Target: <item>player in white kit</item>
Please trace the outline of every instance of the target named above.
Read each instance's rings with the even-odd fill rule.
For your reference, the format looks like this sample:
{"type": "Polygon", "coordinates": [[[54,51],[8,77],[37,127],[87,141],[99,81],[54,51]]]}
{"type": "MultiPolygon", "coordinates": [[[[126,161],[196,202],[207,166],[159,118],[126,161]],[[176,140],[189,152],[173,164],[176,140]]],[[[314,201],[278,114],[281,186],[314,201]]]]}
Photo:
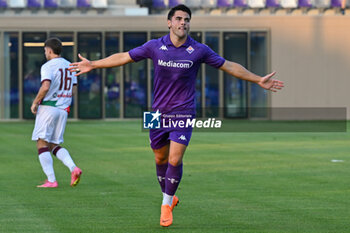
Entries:
{"type": "Polygon", "coordinates": [[[56,180],[53,165],[53,160],[51,156],[50,151],[71,170],[71,186],[74,187],[79,183],[82,172],[74,163],[68,151],[60,146],[63,141],[63,136],[72,99],[74,86],[77,84],[77,77],[68,70],[70,62],[60,56],[62,49],[62,42],[57,38],[46,39],[44,48],[47,61],[41,68],[41,86],[37,95],[32,104],[31,109],[32,113],[36,114],[35,125],[32,136],[32,140],[37,141],[37,147],[39,156],[39,160],[43,170],[47,177],[46,183],[36,186],[42,188],[55,188],[59,186],[56,180]]]}

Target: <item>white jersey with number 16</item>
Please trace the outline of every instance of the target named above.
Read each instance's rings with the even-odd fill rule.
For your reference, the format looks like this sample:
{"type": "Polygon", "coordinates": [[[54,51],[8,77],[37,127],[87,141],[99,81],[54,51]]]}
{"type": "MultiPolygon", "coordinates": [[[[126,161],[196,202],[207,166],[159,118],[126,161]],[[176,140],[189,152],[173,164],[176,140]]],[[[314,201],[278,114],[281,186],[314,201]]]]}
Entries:
{"type": "Polygon", "coordinates": [[[41,67],[41,82],[47,80],[51,80],[50,88],[43,100],[43,104],[53,106],[62,109],[66,109],[71,105],[73,89],[73,85],[77,83],[77,78],[73,73],[68,70],[70,62],[60,56],[59,58],[55,58],[48,61],[41,67]]]}

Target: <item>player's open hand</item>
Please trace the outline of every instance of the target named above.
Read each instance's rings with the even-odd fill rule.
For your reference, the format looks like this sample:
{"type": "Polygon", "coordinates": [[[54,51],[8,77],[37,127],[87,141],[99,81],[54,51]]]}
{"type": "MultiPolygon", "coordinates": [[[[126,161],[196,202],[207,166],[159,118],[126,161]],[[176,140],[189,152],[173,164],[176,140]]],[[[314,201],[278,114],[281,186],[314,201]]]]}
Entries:
{"type": "Polygon", "coordinates": [[[92,70],[93,68],[91,61],[90,61],[79,54],[78,53],[78,57],[82,60],[79,62],[71,63],[69,69],[72,72],[76,72],[75,76],[78,76],[82,74],[86,73],[92,70]]]}
{"type": "Polygon", "coordinates": [[[276,79],[272,79],[272,78],[276,73],[277,72],[273,72],[263,77],[258,84],[259,85],[263,88],[270,91],[275,92],[283,88],[284,86],[284,82],[276,79]]]}

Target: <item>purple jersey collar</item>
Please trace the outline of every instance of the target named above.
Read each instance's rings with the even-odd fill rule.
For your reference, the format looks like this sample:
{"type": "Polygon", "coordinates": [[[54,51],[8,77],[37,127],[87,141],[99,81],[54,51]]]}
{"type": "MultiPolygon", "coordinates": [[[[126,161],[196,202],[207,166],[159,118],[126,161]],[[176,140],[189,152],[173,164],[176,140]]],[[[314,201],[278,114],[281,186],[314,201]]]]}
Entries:
{"type": "MultiPolygon", "coordinates": [[[[170,39],[170,33],[168,34],[164,37],[164,42],[166,45],[175,47],[170,39]]],[[[187,38],[184,44],[179,47],[186,47],[190,46],[191,42],[193,39],[188,35],[187,34],[187,38]]]]}

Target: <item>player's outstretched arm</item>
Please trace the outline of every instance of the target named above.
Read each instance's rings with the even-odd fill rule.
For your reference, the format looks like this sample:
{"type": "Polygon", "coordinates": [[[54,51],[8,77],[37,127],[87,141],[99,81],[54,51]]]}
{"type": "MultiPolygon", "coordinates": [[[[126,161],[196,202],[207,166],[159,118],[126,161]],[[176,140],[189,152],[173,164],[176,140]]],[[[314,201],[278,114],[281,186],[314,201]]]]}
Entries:
{"type": "Polygon", "coordinates": [[[78,55],[81,60],[80,62],[71,63],[70,66],[69,70],[76,73],[75,77],[85,73],[86,73],[94,69],[103,68],[108,68],[120,66],[124,65],[133,61],[130,56],[128,52],[125,52],[121,53],[117,53],[103,59],[92,61],[90,61],[79,54],[78,55]]]}
{"type": "Polygon", "coordinates": [[[229,61],[225,61],[225,63],[219,68],[222,70],[231,75],[243,80],[249,81],[257,84],[263,88],[267,90],[269,90],[275,92],[283,88],[284,86],[284,82],[277,79],[272,78],[275,74],[277,72],[273,72],[263,77],[261,77],[253,73],[246,69],[241,65],[237,63],[229,61]]]}

